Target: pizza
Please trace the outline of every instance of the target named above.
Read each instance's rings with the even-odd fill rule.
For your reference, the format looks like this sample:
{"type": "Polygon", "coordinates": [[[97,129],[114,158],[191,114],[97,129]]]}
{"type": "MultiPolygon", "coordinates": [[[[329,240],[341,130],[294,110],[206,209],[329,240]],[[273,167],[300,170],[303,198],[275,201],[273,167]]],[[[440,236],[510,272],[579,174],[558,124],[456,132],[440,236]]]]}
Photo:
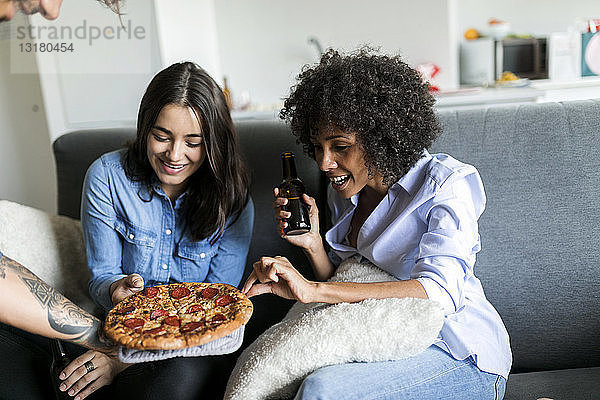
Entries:
{"type": "Polygon", "coordinates": [[[126,298],[117,304],[107,315],[104,328],[107,337],[124,347],[136,349],[178,349],[201,345],[227,335],[246,324],[252,315],[253,307],[249,299],[237,289],[231,285],[216,283],[177,283],[150,287],[126,298]]]}

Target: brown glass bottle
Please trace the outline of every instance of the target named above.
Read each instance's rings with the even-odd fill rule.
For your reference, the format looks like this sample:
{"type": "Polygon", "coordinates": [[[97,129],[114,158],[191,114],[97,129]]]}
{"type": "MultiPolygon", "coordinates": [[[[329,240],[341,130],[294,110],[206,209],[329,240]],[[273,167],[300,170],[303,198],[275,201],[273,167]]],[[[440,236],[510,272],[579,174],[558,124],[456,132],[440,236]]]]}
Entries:
{"type": "Polygon", "coordinates": [[[289,203],[281,207],[283,211],[291,212],[291,216],[285,220],[288,226],[284,230],[285,235],[298,235],[306,233],[310,231],[311,227],[309,215],[308,206],[302,199],[302,196],[305,191],[304,185],[297,175],[295,163],[295,157],[293,152],[284,152],[282,155],[283,179],[279,187],[279,196],[287,198],[289,203]]]}
{"type": "Polygon", "coordinates": [[[59,386],[63,381],[58,377],[62,371],[71,361],[63,347],[59,339],[51,339],[50,344],[52,356],[52,361],[50,371],[51,381],[55,394],[56,400],[73,400],[66,391],[60,391],[59,386]]]}
{"type": "Polygon", "coordinates": [[[223,92],[227,105],[231,111],[233,109],[233,105],[231,92],[229,87],[228,85],[228,81],[226,77],[224,77],[223,80],[224,84],[223,85],[223,92]]]}

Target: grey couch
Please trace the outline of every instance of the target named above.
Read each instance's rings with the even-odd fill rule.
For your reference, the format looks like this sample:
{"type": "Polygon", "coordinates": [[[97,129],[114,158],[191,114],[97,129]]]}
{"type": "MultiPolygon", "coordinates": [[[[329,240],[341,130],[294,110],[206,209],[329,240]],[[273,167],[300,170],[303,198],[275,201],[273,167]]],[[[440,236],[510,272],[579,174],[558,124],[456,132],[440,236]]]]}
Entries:
{"type": "MultiPolygon", "coordinates": [[[[487,207],[480,221],[482,248],[475,267],[487,295],[502,317],[510,334],[514,360],[505,398],[518,400],[545,397],[556,399],[600,399],[600,101],[537,104],[440,112],[444,132],[433,147],[432,152],[446,152],[463,161],[475,165],[481,173],[488,197],[487,207]]],[[[236,121],[241,144],[252,173],[252,194],[256,209],[255,229],[247,264],[264,255],[287,255],[309,274],[304,256],[276,235],[271,211],[272,189],[280,180],[280,153],[285,150],[295,151],[298,156],[298,169],[310,192],[322,202],[325,184],[314,162],[301,156],[302,151],[285,125],[276,121],[236,121]]],[[[79,131],[62,136],[54,144],[58,179],[59,213],[77,218],[83,176],[89,164],[102,153],[118,148],[134,135],[134,130],[79,131]]],[[[254,299],[255,313],[247,329],[246,344],[285,314],[291,303],[266,294],[254,299]]]]}

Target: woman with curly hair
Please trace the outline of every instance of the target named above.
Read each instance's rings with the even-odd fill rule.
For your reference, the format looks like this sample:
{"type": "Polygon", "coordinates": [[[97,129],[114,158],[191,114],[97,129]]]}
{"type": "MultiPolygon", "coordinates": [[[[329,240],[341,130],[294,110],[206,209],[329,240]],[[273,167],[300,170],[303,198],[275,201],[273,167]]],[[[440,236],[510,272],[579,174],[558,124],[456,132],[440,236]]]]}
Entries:
{"type": "Polygon", "coordinates": [[[441,130],[433,106],[434,100],[418,73],[396,56],[379,55],[367,48],[345,56],[331,50],[325,53],[317,67],[304,69],[280,114],[330,181],[328,200],[333,226],[324,236],[326,245],[319,233],[319,218],[315,200],[304,194],[304,200],[310,206],[311,232],[297,236],[287,236],[283,232],[289,213],[280,209],[288,201],[275,191],[274,207],[282,238],[304,250],[319,282],[306,280],[285,257],[264,257],[257,262],[243,290],[250,296],[269,292],[305,303],[314,302],[332,303],[361,301],[367,299],[414,297],[435,300],[443,306],[445,318],[439,337],[432,346],[417,356],[397,361],[342,364],[319,369],[304,379],[296,399],[361,399],[365,398],[456,399],[502,399],[512,359],[508,335],[499,315],[486,299],[480,282],[473,274],[475,256],[480,248],[477,221],[485,207],[485,193],[477,170],[444,154],[430,154],[427,150],[441,130]],[[332,276],[340,262],[351,257],[370,262],[396,277],[396,281],[372,283],[323,282],[332,276]]]}

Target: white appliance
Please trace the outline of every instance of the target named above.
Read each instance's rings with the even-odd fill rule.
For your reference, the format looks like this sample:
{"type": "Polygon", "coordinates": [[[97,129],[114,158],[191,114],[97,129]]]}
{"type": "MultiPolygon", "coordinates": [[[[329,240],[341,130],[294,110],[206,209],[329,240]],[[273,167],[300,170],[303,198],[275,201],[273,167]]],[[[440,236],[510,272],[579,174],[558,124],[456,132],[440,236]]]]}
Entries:
{"type": "Polygon", "coordinates": [[[495,49],[494,40],[490,38],[481,38],[462,42],[460,48],[460,83],[463,85],[471,85],[486,86],[494,83],[495,77],[495,49]]]}
{"type": "Polygon", "coordinates": [[[549,79],[558,81],[563,80],[572,80],[581,77],[581,34],[575,30],[568,32],[559,32],[551,33],[549,37],[548,50],[548,57],[549,69],[548,74],[549,79]]]}

